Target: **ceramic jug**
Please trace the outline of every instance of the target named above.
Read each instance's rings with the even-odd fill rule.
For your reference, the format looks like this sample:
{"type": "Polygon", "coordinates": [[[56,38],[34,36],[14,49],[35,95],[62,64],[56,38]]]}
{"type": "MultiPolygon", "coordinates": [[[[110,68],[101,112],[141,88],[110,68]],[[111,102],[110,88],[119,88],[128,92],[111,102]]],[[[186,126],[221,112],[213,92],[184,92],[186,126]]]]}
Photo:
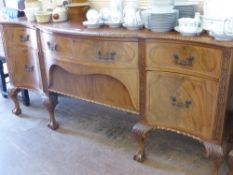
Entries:
{"type": "Polygon", "coordinates": [[[62,6],[64,5],[60,5],[58,6],[53,10],[52,14],[52,18],[53,22],[60,22],[67,21],[68,17],[68,15],[66,7],[62,6]]]}
{"type": "Polygon", "coordinates": [[[112,10],[119,11],[122,13],[123,11],[124,4],[124,0],[110,0],[110,7],[112,10]]]}

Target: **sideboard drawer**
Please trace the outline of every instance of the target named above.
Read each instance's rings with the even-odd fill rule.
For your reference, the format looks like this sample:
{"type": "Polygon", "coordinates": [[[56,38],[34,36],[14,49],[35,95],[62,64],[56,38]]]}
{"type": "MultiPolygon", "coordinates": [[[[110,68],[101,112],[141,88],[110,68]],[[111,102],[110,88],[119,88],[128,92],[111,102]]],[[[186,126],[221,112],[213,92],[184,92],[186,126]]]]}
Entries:
{"type": "Polygon", "coordinates": [[[123,68],[138,68],[138,43],[134,42],[114,40],[106,40],[92,39],[74,38],[63,36],[53,35],[42,33],[42,46],[46,54],[52,54],[54,59],[69,59],[76,62],[80,64],[96,64],[105,66],[109,66],[123,68]]]}
{"type": "Polygon", "coordinates": [[[4,33],[5,41],[7,46],[24,46],[34,48],[34,49],[38,49],[37,42],[37,37],[36,30],[27,28],[15,27],[5,27],[4,29],[4,33]]]}
{"type": "Polygon", "coordinates": [[[184,44],[176,43],[155,42],[151,41],[146,41],[146,64],[147,68],[154,68],[161,69],[167,71],[174,71],[181,72],[183,71],[196,74],[196,73],[206,75],[214,78],[218,78],[220,74],[222,58],[222,49],[210,48],[201,46],[184,44]]]}
{"type": "Polygon", "coordinates": [[[42,85],[40,79],[40,72],[38,56],[38,52],[34,50],[33,49],[29,50],[25,48],[13,48],[15,49],[8,48],[7,51],[7,61],[11,77],[11,80],[14,86],[19,87],[23,87],[31,89],[35,89],[38,90],[42,88],[42,85]]]}
{"type": "Polygon", "coordinates": [[[74,55],[74,50],[73,52],[74,45],[73,47],[73,42],[72,38],[60,36],[56,36],[51,34],[43,33],[41,33],[41,37],[42,49],[45,54],[51,54],[56,57],[73,57],[74,55]]]}
{"type": "Polygon", "coordinates": [[[184,76],[180,74],[172,73],[165,73],[153,71],[147,71],[147,84],[146,101],[148,102],[146,105],[146,121],[152,125],[167,128],[178,130],[195,135],[201,138],[211,139],[213,132],[215,117],[216,102],[218,94],[218,84],[216,81],[212,81],[199,78],[195,78],[190,76],[184,76]]]}

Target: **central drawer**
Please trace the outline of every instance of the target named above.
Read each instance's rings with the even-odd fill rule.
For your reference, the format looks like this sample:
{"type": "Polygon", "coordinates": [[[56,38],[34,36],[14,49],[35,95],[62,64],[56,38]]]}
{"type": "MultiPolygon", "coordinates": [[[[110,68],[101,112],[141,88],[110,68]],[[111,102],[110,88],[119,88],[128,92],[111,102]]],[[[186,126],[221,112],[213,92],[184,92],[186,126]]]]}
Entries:
{"type": "Polygon", "coordinates": [[[193,45],[178,43],[174,43],[170,42],[168,43],[164,42],[146,41],[146,65],[147,69],[152,70],[156,68],[157,69],[165,71],[177,72],[181,73],[198,74],[206,75],[213,78],[219,78],[221,68],[222,58],[222,49],[204,47],[204,46],[193,45]]]}
{"type": "Polygon", "coordinates": [[[135,42],[116,40],[89,39],[77,38],[73,38],[64,36],[56,35],[51,35],[46,33],[42,33],[42,46],[44,51],[46,55],[52,55],[53,58],[58,59],[63,59],[75,61],[76,63],[83,64],[95,64],[99,65],[110,66],[120,68],[138,68],[138,44],[139,43],[135,42]]]}

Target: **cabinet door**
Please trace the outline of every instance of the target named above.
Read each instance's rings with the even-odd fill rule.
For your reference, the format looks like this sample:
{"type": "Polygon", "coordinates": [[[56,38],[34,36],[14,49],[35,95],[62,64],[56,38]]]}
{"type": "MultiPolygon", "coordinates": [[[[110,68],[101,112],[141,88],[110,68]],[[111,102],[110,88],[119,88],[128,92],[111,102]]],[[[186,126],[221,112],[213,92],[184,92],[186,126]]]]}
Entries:
{"type": "Polygon", "coordinates": [[[16,48],[12,49],[13,48],[8,48],[7,55],[7,61],[9,69],[11,80],[14,86],[38,90],[41,89],[40,73],[39,68],[38,52],[36,50],[32,50],[16,48]]]}
{"type": "Polygon", "coordinates": [[[153,71],[147,72],[147,81],[146,104],[146,118],[147,122],[153,125],[165,128],[173,129],[189,133],[198,137],[207,139],[211,139],[212,137],[213,128],[215,117],[216,102],[218,89],[218,82],[183,75],[179,74],[171,73],[164,73],[153,71]]]}

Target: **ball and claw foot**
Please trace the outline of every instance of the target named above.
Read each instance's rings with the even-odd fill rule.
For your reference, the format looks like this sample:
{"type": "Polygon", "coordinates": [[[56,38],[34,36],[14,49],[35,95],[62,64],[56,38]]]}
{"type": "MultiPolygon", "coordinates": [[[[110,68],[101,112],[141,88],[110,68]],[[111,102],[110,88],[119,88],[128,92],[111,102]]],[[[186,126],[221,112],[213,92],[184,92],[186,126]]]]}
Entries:
{"type": "Polygon", "coordinates": [[[149,126],[139,122],[140,123],[135,124],[132,130],[134,136],[139,145],[139,148],[137,152],[134,156],[133,159],[139,162],[143,162],[145,159],[146,158],[145,153],[145,149],[144,142],[146,138],[150,132],[153,128],[154,127],[149,126]]]}
{"type": "Polygon", "coordinates": [[[14,108],[12,111],[13,114],[17,115],[17,116],[21,114],[22,112],[20,108],[14,108]]]}
{"type": "Polygon", "coordinates": [[[145,153],[143,153],[139,151],[139,152],[136,153],[133,158],[134,160],[139,162],[143,162],[145,159],[146,158],[145,153]]]}
{"type": "Polygon", "coordinates": [[[51,122],[48,124],[48,126],[50,129],[55,130],[59,128],[59,125],[56,121],[55,123],[51,122]]]}

